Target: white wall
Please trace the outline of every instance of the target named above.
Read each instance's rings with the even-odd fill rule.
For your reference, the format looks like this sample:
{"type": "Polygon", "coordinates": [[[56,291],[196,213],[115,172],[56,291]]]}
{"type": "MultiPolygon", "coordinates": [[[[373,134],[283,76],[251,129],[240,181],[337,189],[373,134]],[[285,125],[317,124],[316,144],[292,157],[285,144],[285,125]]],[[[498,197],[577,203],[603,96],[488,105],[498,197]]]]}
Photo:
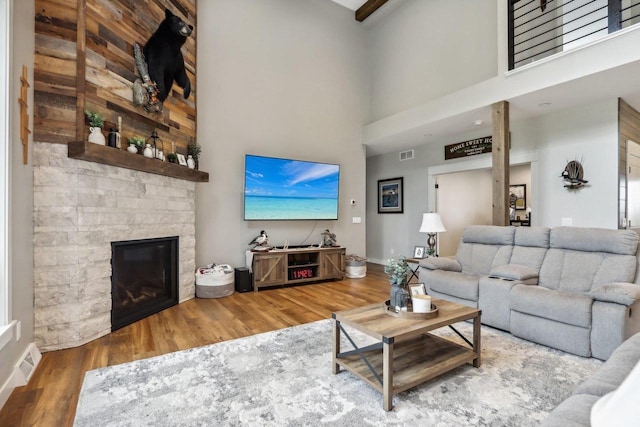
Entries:
{"type": "MultiPolygon", "coordinates": [[[[20,111],[17,100],[20,95],[20,79],[23,64],[27,66],[29,82],[33,82],[34,22],[34,2],[14,0],[12,18],[12,52],[10,74],[11,87],[10,118],[11,125],[9,142],[10,164],[9,261],[10,318],[21,323],[21,338],[18,342],[14,339],[0,351],[0,407],[3,402],[4,392],[11,389],[11,375],[14,367],[33,339],[33,182],[33,172],[31,158],[28,165],[23,165],[20,135],[20,111]]],[[[29,91],[28,99],[30,122],[30,129],[33,129],[33,84],[29,91]]]]}
{"type": "Polygon", "coordinates": [[[539,200],[535,202],[533,221],[535,225],[542,225],[552,227],[562,225],[562,218],[572,218],[573,226],[617,228],[618,196],[618,139],[617,98],[595,104],[548,114],[524,123],[515,123],[511,126],[512,140],[524,143],[534,143],[537,148],[539,169],[537,182],[532,182],[532,186],[536,187],[539,200]],[[578,190],[569,190],[564,187],[560,175],[570,160],[581,160],[585,171],[585,179],[590,182],[584,187],[578,190]]]}
{"type": "MultiPolygon", "coordinates": [[[[428,167],[444,164],[444,146],[453,143],[480,137],[487,136],[483,131],[465,134],[458,140],[440,141],[415,147],[415,158],[411,160],[400,161],[398,152],[383,155],[367,157],[367,257],[373,262],[382,262],[391,257],[402,255],[407,256],[412,255],[414,246],[424,246],[426,242],[426,235],[417,231],[420,227],[423,213],[435,210],[435,203],[429,204],[427,183],[428,179],[428,167]],[[377,214],[377,180],[403,176],[404,182],[404,214],[377,214]]],[[[454,159],[446,163],[455,163],[464,162],[464,159],[454,159]]]]}
{"type": "Polygon", "coordinates": [[[337,235],[338,243],[346,247],[348,253],[365,254],[365,155],[361,143],[362,127],[367,117],[368,89],[365,32],[350,10],[325,0],[267,0],[256,1],[216,0],[198,3],[198,94],[198,143],[203,147],[200,168],[210,173],[210,182],[197,185],[197,264],[202,265],[212,262],[243,266],[248,242],[263,229],[267,230],[272,244],[282,243],[286,240],[293,244],[318,242],[322,231],[327,227],[337,235]],[[246,153],[333,163],[341,165],[339,212],[339,221],[243,221],[244,157],[246,153]],[[362,224],[351,224],[353,215],[363,218],[362,224]],[[349,206],[349,199],[356,199],[356,206],[349,206]]]}
{"type": "Polygon", "coordinates": [[[377,120],[482,81],[497,76],[497,4],[495,0],[408,0],[405,5],[369,30],[368,43],[371,79],[371,120],[377,120]]]}
{"type": "MultiPolygon", "coordinates": [[[[554,227],[562,224],[562,218],[571,218],[574,226],[617,228],[617,175],[618,171],[617,128],[617,99],[612,99],[599,103],[552,113],[538,118],[511,124],[511,161],[523,156],[535,159],[536,165],[531,167],[531,184],[528,188],[527,202],[533,209],[533,225],[554,227]],[[582,160],[589,185],[577,191],[566,190],[560,176],[567,162],[575,159],[582,160]]],[[[477,169],[477,164],[490,162],[490,153],[462,159],[444,161],[444,145],[462,141],[485,135],[466,134],[455,141],[440,141],[415,148],[415,160],[399,162],[397,153],[368,157],[367,162],[367,187],[369,202],[367,206],[367,255],[374,262],[383,262],[391,256],[411,254],[414,245],[425,245],[425,235],[418,232],[422,213],[436,209],[429,203],[428,188],[428,168],[444,169],[452,165],[461,170],[469,163],[468,169],[477,169]],[[376,202],[377,179],[404,176],[405,192],[405,208],[403,215],[378,214],[376,202]]],[[[474,218],[473,206],[467,206],[468,218],[474,218]]]]}

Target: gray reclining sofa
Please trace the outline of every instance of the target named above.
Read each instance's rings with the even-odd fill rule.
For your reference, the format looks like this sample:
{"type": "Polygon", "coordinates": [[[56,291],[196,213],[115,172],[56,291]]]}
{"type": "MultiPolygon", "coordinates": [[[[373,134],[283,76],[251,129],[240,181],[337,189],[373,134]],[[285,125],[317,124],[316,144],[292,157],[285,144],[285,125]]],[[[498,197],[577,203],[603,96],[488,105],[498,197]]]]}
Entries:
{"type": "Polygon", "coordinates": [[[470,226],[465,229],[455,258],[426,258],[420,262],[419,277],[432,296],[480,308],[484,324],[508,331],[519,337],[581,356],[605,359],[627,338],[640,330],[640,285],[638,279],[638,235],[632,231],[594,228],[564,227],[551,228],[529,227],[470,226]]]}
{"type": "MultiPolygon", "coordinates": [[[[640,361],[640,332],[628,339],[612,353],[609,358],[591,377],[587,379],[574,390],[573,394],[558,405],[542,423],[542,427],[589,427],[592,407],[599,399],[608,393],[616,391],[634,368],[640,361]]],[[[613,418],[608,425],[615,426],[620,424],[613,418]]]]}

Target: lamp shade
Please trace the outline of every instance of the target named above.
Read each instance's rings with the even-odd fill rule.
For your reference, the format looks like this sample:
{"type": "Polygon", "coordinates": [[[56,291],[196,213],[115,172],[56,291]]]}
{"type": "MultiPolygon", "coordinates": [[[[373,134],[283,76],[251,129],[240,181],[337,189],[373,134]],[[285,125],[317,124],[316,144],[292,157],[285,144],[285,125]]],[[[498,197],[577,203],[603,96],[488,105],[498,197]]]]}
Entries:
{"type": "Polygon", "coordinates": [[[439,214],[435,213],[424,213],[421,226],[419,232],[430,233],[435,233],[447,231],[446,230],[443,225],[439,214]]]}

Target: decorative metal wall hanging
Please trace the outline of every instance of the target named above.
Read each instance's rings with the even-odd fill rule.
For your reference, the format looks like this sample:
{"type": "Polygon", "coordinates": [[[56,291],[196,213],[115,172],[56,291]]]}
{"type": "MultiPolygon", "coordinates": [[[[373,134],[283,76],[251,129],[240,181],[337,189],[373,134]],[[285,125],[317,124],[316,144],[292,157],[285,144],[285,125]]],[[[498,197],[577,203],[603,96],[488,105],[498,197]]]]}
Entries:
{"type": "Polygon", "coordinates": [[[564,170],[561,175],[564,181],[564,187],[570,189],[578,189],[584,186],[588,181],[584,179],[584,171],[583,167],[581,163],[582,159],[580,161],[574,160],[568,162],[564,170]]]}

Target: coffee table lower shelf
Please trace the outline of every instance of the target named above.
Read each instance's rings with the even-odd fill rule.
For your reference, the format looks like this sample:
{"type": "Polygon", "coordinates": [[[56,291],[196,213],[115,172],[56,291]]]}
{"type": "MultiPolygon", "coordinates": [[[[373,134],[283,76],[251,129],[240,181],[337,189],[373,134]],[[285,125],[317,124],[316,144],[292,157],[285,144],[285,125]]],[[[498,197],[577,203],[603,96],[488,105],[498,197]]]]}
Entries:
{"type": "MultiPolygon", "coordinates": [[[[472,349],[431,334],[426,334],[414,339],[395,343],[393,353],[393,375],[392,396],[436,377],[466,363],[472,363],[478,356],[472,349]]],[[[336,363],[360,378],[380,392],[384,393],[383,386],[358,354],[344,356],[337,355],[336,363]]],[[[382,347],[362,352],[379,376],[382,377],[384,360],[382,347]]]]}

